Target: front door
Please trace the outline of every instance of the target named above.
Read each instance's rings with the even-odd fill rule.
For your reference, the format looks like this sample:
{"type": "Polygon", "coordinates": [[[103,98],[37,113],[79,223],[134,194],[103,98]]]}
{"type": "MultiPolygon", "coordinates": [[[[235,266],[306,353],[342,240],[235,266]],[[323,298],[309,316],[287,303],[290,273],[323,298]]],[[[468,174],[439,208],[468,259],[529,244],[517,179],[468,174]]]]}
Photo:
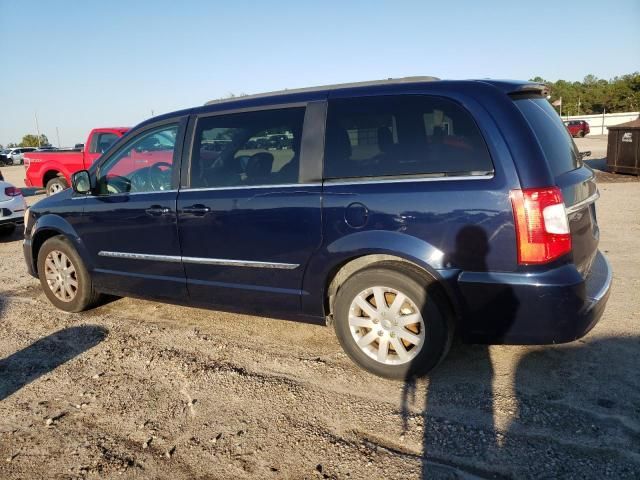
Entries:
{"type": "Polygon", "coordinates": [[[77,228],[79,235],[85,243],[93,264],[93,277],[98,289],[117,294],[158,298],[186,298],[186,290],[184,272],[180,259],[180,249],[177,231],[176,201],[179,172],[179,161],[183,124],[166,122],[161,125],[144,130],[103,161],[96,170],[96,193],[87,197],[82,222],[77,228]],[[137,162],[144,157],[144,163],[137,162]]]}
{"type": "Polygon", "coordinates": [[[301,140],[305,107],[299,107],[203,117],[197,119],[193,140],[188,188],[181,189],[178,199],[180,241],[190,297],[195,301],[229,309],[237,309],[259,313],[299,313],[303,274],[308,260],[321,241],[321,186],[319,182],[303,184],[300,180],[301,140]]]}

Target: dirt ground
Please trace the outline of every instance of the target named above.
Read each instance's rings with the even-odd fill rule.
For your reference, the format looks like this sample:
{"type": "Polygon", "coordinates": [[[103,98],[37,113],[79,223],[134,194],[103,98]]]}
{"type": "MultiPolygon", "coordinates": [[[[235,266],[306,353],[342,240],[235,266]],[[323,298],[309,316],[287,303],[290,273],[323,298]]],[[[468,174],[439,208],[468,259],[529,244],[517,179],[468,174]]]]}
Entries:
{"type": "Polygon", "coordinates": [[[462,479],[491,478],[640,478],[640,253],[640,182],[602,183],[598,210],[602,248],[614,267],[614,287],[602,321],[584,339],[567,345],[522,347],[455,345],[447,359],[429,379],[413,385],[379,379],[355,367],[342,352],[331,328],[124,299],[81,314],[64,314],[50,306],[37,281],[26,274],[21,251],[21,233],[0,241],[0,478],[310,478],[462,479]]]}

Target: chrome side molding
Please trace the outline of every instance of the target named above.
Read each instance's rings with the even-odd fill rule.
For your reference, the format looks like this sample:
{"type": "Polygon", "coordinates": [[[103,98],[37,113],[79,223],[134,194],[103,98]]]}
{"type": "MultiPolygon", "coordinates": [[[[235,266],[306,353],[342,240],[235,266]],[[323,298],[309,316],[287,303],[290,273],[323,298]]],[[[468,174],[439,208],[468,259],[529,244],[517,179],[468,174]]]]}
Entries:
{"type": "Polygon", "coordinates": [[[298,268],[299,264],[242,260],[224,259],[197,257],[190,257],[148,254],[106,251],[99,251],[98,256],[115,258],[119,258],[135,260],[158,261],[174,263],[186,263],[207,265],[228,266],[256,268],[260,268],[281,269],[290,270],[298,268]]]}

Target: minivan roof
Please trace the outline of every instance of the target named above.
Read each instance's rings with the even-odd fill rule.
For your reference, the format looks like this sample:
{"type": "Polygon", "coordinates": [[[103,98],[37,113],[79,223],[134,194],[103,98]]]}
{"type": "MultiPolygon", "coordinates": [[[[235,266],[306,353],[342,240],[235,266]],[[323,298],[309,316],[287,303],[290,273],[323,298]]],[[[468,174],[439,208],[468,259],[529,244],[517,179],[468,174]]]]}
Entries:
{"type": "Polygon", "coordinates": [[[484,79],[458,80],[444,80],[431,76],[410,76],[412,77],[392,78],[381,80],[348,83],[275,91],[208,101],[204,105],[171,112],[147,119],[132,129],[132,131],[150,124],[184,115],[213,112],[221,110],[231,110],[257,107],[270,105],[274,103],[305,102],[317,100],[325,100],[330,92],[344,90],[354,94],[375,94],[398,85],[404,85],[419,89],[421,85],[428,86],[443,86],[454,85],[458,88],[464,85],[470,86],[483,84],[494,88],[508,95],[548,95],[548,89],[546,85],[540,83],[528,81],[484,79]]]}
{"type": "Polygon", "coordinates": [[[212,105],[237,100],[246,100],[291,94],[309,93],[316,92],[323,92],[333,90],[351,88],[361,88],[382,85],[391,85],[409,83],[419,83],[437,81],[441,79],[431,76],[410,76],[412,77],[390,78],[381,80],[377,80],[345,83],[292,89],[286,89],[282,90],[242,96],[222,99],[217,99],[206,102],[205,105],[212,105]]]}
{"type": "MultiPolygon", "coordinates": [[[[435,76],[408,76],[410,77],[391,78],[379,80],[345,83],[274,91],[228,98],[211,100],[205,103],[205,106],[257,99],[261,99],[286,95],[291,95],[308,93],[327,92],[335,90],[346,89],[366,90],[370,87],[385,86],[407,84],[416,84],[432,82],[447,82],[435,76]]],[[[512,80],[501,80],[484,79],[480,80],[470,80],[489,84],[503,91],[508,94],[525,93],[533,93],[546,94],[546,85],[540,83],[512,80]]]]}

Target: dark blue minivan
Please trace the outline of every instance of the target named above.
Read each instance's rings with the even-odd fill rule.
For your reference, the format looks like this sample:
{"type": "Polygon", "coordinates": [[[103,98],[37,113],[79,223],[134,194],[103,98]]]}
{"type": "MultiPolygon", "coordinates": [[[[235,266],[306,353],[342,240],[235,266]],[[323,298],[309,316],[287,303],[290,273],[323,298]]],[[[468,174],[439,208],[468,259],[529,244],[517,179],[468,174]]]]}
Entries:
{"type": "Polygon", "coordinates": [[[547,344],[572,341],[586,334],[602,315],[611,284],[611,269],[599,249],[595,203],[599,195],[592,170],[584,165],[575,144],[548,100],[545,85],[527,82],[479,80],[443,81],[427,76],[276,92],[211,102],[204,106],[155,117],[135,127],[107,151],[89,170],[74,174],[72,188],[36,203],[26,214],[24,252],[29,271],[40,280],[47,297],[58,308],[75,313],[97,304],[101,294],[139,297],[240,312],[333,324],[342,347],[356,363],[375,374],[393,378],[430,371],[446,354],[455,333],[468,343],[547,344]]]}

